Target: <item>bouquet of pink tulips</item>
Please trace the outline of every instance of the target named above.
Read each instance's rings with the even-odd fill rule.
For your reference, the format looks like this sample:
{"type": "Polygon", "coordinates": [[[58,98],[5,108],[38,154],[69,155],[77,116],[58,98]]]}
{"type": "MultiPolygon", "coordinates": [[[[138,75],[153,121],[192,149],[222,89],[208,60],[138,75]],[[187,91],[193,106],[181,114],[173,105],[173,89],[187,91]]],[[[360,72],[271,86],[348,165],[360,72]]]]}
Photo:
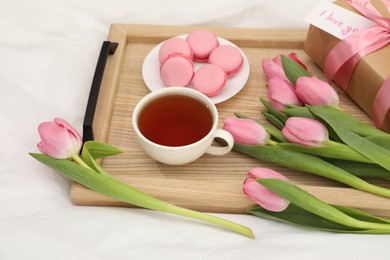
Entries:
{"type": "MultiPolygon", "coordinates": [[[[345,184],[357,189],[390,198],[390,189],[371,184],[361,177],[377,177],[390,179],[390,135],[361,122],[338,108],[339,100],[337,93],[328,83],[310,75],[305,65],[292,53],[287,56],[278,56],[272,60],[263,60],[263,70],[268,80],[267,85],[268,100],[260,99],[267,110],[262,113],[273,125],[262,124],[241,114],[224,118],[224,129],[232,134],[235,141],[234,150],[252,157],[309,173],[319,175],[345,184]]],[[[286,177],[270,169],[255,168],[250,170],[243,186],[244,193],[261,206],[248,212],[256,215],[304,227],[337,232],[366,233],[390,233],[390,220],[377,217],[351,208],[328,204],[290,183],[286,177]]]]}

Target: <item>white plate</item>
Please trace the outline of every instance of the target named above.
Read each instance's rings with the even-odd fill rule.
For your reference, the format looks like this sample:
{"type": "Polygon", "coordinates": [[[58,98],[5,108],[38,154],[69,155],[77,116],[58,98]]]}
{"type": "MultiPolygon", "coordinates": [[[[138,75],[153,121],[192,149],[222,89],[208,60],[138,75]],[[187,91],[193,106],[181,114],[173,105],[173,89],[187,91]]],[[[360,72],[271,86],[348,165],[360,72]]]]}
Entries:
{"type": "MultiPolygon", "coordinates": [[[[227,100],[237,94],[245,85],[248,79],[250,69],[248,60],[244,53],[235,45],[231,42],[225,39],[218,37],[219,45],[229,45],[237,47],[243,56],[243,65],[239,73],[232,77],[228,79],[226,84],[222,91],[217,94],[217,95],[210,97],[214,104],[220,103],[227,100]]],[[[149,90],[154,91],[162,88],[167,87],[162,81],[160,75],[159,50],[162,43],[160,43],[151,50],[147,55],[143,63],[142,72],[143,78],[145,83],[149,90]]],[[[194,62],[194,67],[195,71],[205,63],[194,62]]],[[[180,38],[185,39],[187,35],[182,35],[177,37],[180,38]]],[[[187,87],[192,87],[190,82],[190,85],[187,87]]]]}

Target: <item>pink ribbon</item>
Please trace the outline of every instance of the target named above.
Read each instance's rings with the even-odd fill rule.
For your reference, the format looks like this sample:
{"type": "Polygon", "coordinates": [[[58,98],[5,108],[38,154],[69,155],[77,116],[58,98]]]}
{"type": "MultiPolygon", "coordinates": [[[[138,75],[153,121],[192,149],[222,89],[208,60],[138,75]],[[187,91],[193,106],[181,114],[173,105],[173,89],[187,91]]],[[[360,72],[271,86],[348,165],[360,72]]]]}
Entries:
{"type": "MultiPolygon", "coordinates": [[[[349,82],[355,67],[362,57],[383,47],[390,43],[390,19],[382,16],[368,0],[347,0],[348,4],[350,5],[365,17],[373,21],[377,24],[358,31],[350,35],[336,45],[329,53],[324,63],[324,71],[329,83],[334,79],[344,91],[347,91],[349,82]]],[[[385,81],[376,95],[372,110],[372,115],[375,127],[382,128],[385,117],[390,108],[390,98],[385,98],[390,96],[390,75],[385,81]]],[[[390,2],[387,0],[381,0],[389,12],[390,14],[390,2]]]]}
{"type": "Polygon", "coordinates": [[[373,121],[375,125],[375,126],[383,128],[383,124],[387,114],[390,108],[390,75],[384,82],[376,95],[372,111],[373,117],[373,121]]]}

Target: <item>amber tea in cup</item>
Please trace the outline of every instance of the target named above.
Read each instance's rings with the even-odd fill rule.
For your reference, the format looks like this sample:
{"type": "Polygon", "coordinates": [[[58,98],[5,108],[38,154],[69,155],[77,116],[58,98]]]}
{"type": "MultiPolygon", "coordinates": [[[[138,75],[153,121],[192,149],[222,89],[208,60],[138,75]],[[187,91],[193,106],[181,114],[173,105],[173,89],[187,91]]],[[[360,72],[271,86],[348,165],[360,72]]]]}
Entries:
{"type": "Polygon", "coordinates": [[[152,92],[142,98],[134,108],[132,122],[136,137],[139,144],[148,155],[158,161],[166,164],[177,165],[189,163],[199,158],[205,153],[216,155],[222,155],[228,153],[232,149],[234,142],[233,137],[227,131],[217,128],[218,124],[218,112],[216,107],[208,97],[201,93],[193,89],[184,87],[168,87],[152,92]],[[215,137],[225,140],[228,146],[213,146],[213,141],[215,137]]]}
{"type": "Polygon", "coordinates": [[[170,146],[182,146],[191,144],[200,140],[210,132],[213,121],[212,115],[210,109],[203,103],[191,97],[180,95],[170,95],[152,101],[144,107],[139,116],[138,122],[138,126],[142,134],[151,141],[161,145],[170,146]]]}

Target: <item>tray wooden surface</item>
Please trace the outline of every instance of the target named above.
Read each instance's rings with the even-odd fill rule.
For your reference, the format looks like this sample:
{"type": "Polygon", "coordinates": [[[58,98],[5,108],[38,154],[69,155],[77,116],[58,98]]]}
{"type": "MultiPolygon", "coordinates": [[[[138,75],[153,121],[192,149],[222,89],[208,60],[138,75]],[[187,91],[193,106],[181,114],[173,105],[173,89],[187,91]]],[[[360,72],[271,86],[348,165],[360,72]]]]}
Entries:
{"type": "MultiPolygon", "coordinates": [[[[142,78],[142,64],[145,57],[154,46],[171,37],[188,33],[200,27],[140,25],[131,25],[115,24],[111,26],[108,40],[119,44],[114,55],[109,56],[103,78],[93,124],[95,140],[107,142],[124,151],[121,155],[106,158],[99,163],[113,176],[151,195],[181,206],[205,212],[232,213],[242,214],[256,205],[242,194],[242,184],[248,170],[253,167],[268,167],[283,173],[295,184],[329,203],[350,206],[381,216],[390,217],[390,199],[353,189],[339,183],[315,175],[292,170],[287,168],[253,159],[233,151],[225,156],[205,155],[195,162],[182,166],[168,166],[157,162],[147,156],[136,143],[131,123],[132,112],[136,103],[149,92],[142,78]]],[[[232,98],[217,105],[220,115],[220,128],[224,117],[239,112],[267,123],[260,112],[263,108],[258,97],[266,97],[266,80],[261,68],[261,59],[272,59],[275,55],[296,52],[303,62],[308,65],[309,71],[320,78],[324,78],[322,72],[303,51],[307,31],[299,30],[280,30],[225,28],[207,28],[219,36],[227,39],[241,48],[248,58],[250,65],[250,78],[242,91],[232,98]]],[[[76,205],[105,206],[130,206],[90,190],[74,182],[71,188],[71,200],[76,205]]],[[[341,101],[341,108],[366,122],[372,122],[340,89],[335,86],[341,101]]],[[[383,186],[390,187],[388,183],[377,178],[369,182],[383,186]]]]}

